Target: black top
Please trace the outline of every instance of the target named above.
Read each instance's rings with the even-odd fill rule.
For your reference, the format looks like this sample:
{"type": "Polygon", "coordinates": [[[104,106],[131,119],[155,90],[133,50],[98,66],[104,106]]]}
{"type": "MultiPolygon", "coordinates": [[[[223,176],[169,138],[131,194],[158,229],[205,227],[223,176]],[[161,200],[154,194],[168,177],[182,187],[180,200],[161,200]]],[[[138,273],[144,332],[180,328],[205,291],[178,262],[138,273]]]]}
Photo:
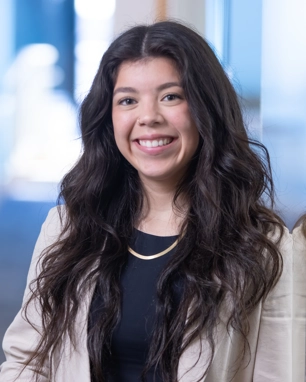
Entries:
{"type": "MultiPolygon", "coordinates": [[[[115,329],[112,338],[112,357],[111,362],[107,365],[103,364],[103,367],[109,370],[108,382],[140,382],[140,376],[143,370],[148,352],[151,336],[156,315],[156,294],[157,282],[162,270],[165,266],[174,250],[173,248],[169,253],[155,259],[147,260],[140,259],[128,252],[128,261],[121,278],[122,296],[122,306],[121,321],[115,329]]],[[[171,236],[163,237],[151,235],[140,231],[135,230],[135,234],[130,243],[130,247],[140,254],[146,256],[153,255],[162,251],[169,247],[177,238],[177,236],[171,236]]],[[[94,312],[99,311],[99,307],[103,302],[102,297],[95,293],[93,299],[90,310],[93,321],[94,319],[94,312]]],[[[147,382],[162,382],[161,378],[156,374],[154,379],[153,369],[147,376],[147,382]]],[[[178,304],[182,290],[182,285],[178,284],[175,292],[176,306],[178,304]]]]}

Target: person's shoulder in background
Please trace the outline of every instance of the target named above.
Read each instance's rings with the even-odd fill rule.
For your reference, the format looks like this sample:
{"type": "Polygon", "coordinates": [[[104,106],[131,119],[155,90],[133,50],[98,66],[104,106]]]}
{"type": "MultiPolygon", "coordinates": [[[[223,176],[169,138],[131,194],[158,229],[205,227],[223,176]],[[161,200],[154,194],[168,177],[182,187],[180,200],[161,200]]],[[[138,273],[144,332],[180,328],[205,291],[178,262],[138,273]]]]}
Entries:
{"type": "Polygon", "coordinates": [[[299,381],[304,382],[305,378],[306,339],[306,261],[306,215],[303,215],[297,222],[292,232],[293,244],[293,374],[293,381],[299,381]]]}

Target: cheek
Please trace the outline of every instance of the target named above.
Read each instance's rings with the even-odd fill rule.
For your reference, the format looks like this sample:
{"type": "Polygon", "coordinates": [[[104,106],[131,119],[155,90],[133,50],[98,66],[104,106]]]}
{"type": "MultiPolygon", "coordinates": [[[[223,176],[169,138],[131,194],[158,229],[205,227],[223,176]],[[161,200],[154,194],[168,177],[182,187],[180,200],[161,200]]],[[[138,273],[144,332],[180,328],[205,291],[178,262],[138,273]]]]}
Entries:
{"type": "Polygon", "coordinates": [[[125,134],[124,130],[121,129],[117,127],[114,127],[114,136],[116,144],[120,152],[123,154],[124,150],[125,151],[127,139],[125,134]]]}
{"type": "Polygon", "coordinates": [[[121,124],[116,121],[115,125],[114,126],[114,136],[116,144],[117,147],[121,154],[130,162],[131,149],[130,130],[128,130],[125,126],[121,124]]]}
{"type": "Polygon", "coordinates": [[[189,120],[188,124],[185,125],[184,133],[184,142],[189,153],[193,155],[196,151],[198,147],[200,139],[200,136],[197,128],[194,122],[189,120]]]}
{"type": "Polygon", "coordinates": [[[176,126],[179,133],[187,145],[191,144],[192,146],[196,145],[197,147],[199,140],[199,133],[194,121],[193,120],[188,111],[179,115],[174,115],[172,118],[173,125],[176,126]]]}
{"type": "Polygon", "coordinates": [[[125,135],[130,134],[133,128],[133,117],[131,113],[113,113],[112,118],[114,129],[115,134],[120,135],[125,135]]]}
{"type": "Polygon", "coordinates": [[[128,131],[127,126],[123,118],[118,117],[113,115],[113,126],[114,134],[117,145],[118,145],[118,142],[122,142],[128,135],[128,131]]]}

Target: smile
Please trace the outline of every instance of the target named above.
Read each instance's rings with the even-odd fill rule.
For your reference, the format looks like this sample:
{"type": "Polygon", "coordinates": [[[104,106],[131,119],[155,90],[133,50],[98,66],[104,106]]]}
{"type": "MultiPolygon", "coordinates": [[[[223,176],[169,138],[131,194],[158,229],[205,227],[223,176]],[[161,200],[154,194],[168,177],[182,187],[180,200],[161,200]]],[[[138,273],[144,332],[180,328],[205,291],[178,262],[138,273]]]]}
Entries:
{"type": "Polygon", "coordinates": [[[155,147],[164,146],[169,144],[174,140],[171,138],[165,138],[163,139],[145,140],[138,140],[138,142],[140,146],[149,147],[155,147]]]}

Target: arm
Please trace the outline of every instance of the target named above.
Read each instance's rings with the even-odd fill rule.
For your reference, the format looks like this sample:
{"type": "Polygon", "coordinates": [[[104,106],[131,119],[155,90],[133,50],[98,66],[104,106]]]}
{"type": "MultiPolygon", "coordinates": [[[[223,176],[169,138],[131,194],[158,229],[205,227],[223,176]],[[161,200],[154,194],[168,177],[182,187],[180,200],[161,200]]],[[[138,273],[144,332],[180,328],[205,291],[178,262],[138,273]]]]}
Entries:
{"type": "Polygon", "coordinates": [[[284,235],[281,240],[279,248],[283,259],[283,272],[277,284],[271,291],[263,303],[258,339],[254,371],[253,382],[292,382],[292,286],[293,276],[292,267],[293,257],[292,238],[287,229],[285,229],[284,235]]]}
{"type": "MultiPolygon", "coordinates": [[[[20,310],[12,323],[6,331],[3,341],[3,349],[7,360],[0,366],[0,382],[12,382],[18,377],[17,381],[30,382],[35,380],[33,369],[33,365],[28,365],[24,370],[20,376],[19,375],[28,359],[32,354],[40,338],[39,330],[41,326],[39,309],[34,303],[29,307],[28,314],[33,326],[29,324],[24,317],[23,308],[20,310]]],[[[55,242],[61,230],[60,220],[57,207],[50,210],[47,218],[42,227],[40,234],[36,243],[28,275],[26,287],[23,300],[23,306],[27,300],[30,295],[29,284],[36,276],[39,271],[39,258],[43,250],[54,242],[55,242]]],[[[49,366],[47,363],[38,379],[39,382],[47,382],[49,379],[49,366]]]]}

